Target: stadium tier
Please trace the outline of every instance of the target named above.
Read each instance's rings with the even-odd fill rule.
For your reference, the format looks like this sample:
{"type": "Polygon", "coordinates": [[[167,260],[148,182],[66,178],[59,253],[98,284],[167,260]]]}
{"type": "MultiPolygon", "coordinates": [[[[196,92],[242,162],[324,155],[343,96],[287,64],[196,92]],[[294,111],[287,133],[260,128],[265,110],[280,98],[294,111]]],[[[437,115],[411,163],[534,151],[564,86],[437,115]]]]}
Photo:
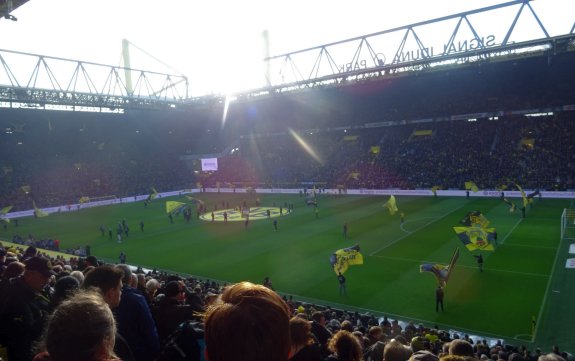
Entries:
{"type": "Polygon", "coordinates": [[[217,182],[241,184],[299,186],[303,181],[350,188],[460,188],[464,181],[472,179],[483,189],[494,189],[506,179],[517,181],[532,189],[562,190],[574,188],[573,140],[575,136],[575,95],[574,51],[552,57],[541,56],[400,75],[362,83],[302,91],[256,99],[232,102],[223,120],[223,104],[190,108],[180,111],[155,112],[127,111],[123,114],[47,111],[0,108],[0,165],[0,195],[3,202],[19,209],[29,209],[31,199],[44,206],[74,203],[83,196],[125,196],[146,193],[151,184],[162,190],[189,188],[199,182],[212,186],[217,182]],[[221,166],[218,172],[203,175],[197,162],[207,155],[219,157],[221,166]]]}

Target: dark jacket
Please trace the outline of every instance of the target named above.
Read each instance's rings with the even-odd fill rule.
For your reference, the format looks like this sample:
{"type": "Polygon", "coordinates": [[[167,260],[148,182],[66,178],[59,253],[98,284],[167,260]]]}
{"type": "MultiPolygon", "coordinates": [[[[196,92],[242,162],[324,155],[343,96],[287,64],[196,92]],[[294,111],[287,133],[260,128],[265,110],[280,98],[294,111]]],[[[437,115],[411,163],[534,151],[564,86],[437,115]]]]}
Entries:
{"type": "Polygon", "coordinates": [[[8,347],[8,359],[11,361],[30,361],[34,355],[32,351],[33,343],[39,340],[41,336],[49,310],[50,299],[46,295],[37,293],[26,284],[22,277],[12,279],[9,285],[5,288],[0,296],[0,342],[8,347]]]}
{"type": "Polygon", "coordinates": [[[164,297],[152,307],[152,314],[157,326],[158,333],[162,344],[166,339],[176,328],[179,324],[185,321],[194,319],[195,310],[192,306],[180,304],[177,299],[164,297]]]}
{"type": "Polygon", "coordinates": [[[314,337],[318,342],[320,346],[322,357],[325,357],[330,354],[327,348],[327,344],[329,340],[332,336],[331,332],[325,327],[316,321],[313,321],[311,325],[311,332],[314,337]]]}
{"type": "Polygon", "coordinates": [[[322,357],[319,345],[316,343],[309,345],[305,346],[289,359],[289,361],[323,361],[323,357],[322,357]]]}
{"type": "Polygon", "coordinates": [[[154,360],[160,350],[160,344],[157,329],[154,321],[152,317],[150,309],[144,296],[135,289],[127,286],[123,286],[120,304],[115,311],[116,318],[118,325],[118,331],[125,339],[133,352],[134,358],[138,361],[150,361],[154,360]]]}

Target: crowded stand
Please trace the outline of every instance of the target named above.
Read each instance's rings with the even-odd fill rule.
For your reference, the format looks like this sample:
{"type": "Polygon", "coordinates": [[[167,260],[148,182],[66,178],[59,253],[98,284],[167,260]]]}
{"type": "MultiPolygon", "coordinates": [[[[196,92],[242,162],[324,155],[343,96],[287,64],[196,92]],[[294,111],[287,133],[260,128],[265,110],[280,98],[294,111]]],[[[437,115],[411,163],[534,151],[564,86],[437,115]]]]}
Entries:
{"type": "Polygon", "coordinates": [[[299,188],[302,182],[314,182],[343,188],[461,188],[464,181],[472,179],[482,188],[495,189],[506,177],[520,180],[526,187],[553,190],[574,189],[573,150],[575,92],[570,85],[575,81],[571,65],[574,55],[569,52],[552,57],[539,56],[494,63],[487,62],[444,69],[390,75],[381,79],[256,98],[242,98],[231,102],[225,116],[223,100],[211,106],[192,107],[165,112],[127,111],[123,114],[1,109],[0,176],[0,200],[18,210],[30,209],[33,200],[41,207],[78,203],[79,198],[123,197],[149,193],[151,186],[161,191],[195,188],[198,182],[205,186],[233,183],[236,187],[247,184],[265,187],[299,188]],[[206,155],[220,157],[221,168],[213,174],[203,174],[196,163],[206,155]]]}
{"type": "Polygon", "coordinates": [[[444,189],[460,189],[466,180],[473,179],[481,189],[495,189],[509,179],[516,179],[532,189],[563,190],[574,188],[575,161],[574,155],[575,119],[571,112],[544,117],[506,116],[495,119],[449,121],[375,128],[328,131],[302,132],[298,140],[290,133],[244,139],[238,153],[221,159],[219,170],[206,179],[205,183],[212,187],[219,183],[233,182],[244,184],[283,185],[307,183],[326,184],[327,188],[418,189],[440,186],[444,189]],[[318,157],[311,156],[305,148],[297,144],[301,141],[308,145],[318,157]]]}

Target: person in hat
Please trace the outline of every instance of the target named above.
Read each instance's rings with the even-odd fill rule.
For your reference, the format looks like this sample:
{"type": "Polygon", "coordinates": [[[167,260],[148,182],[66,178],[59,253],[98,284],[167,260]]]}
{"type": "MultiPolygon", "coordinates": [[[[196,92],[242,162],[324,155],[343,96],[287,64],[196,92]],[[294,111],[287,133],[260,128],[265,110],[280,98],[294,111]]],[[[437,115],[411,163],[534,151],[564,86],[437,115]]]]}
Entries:
{"type": "Polygon", "coordinates": [[[25,270],[21,277],[13,278],[0,297],[0,338],[6,341],[8,356],[9,361],[31,360],[32,356],[31,352],[32,346],[40,337],[47,317],[50,310],[50,292],[46,289],[51,279],[55,274],[52,269],[52,263],[47,257],[35,256],[25,260],[25,270]]]}
{"type": "Polygon", "coordinates": [[[54,286],[54,291],[51,302],[51,308],[55,309],[59,304],[73,296],[76,291],[80,289],[80,284],[78,280],[74,277],[70,276],[63,276],[57,280],[54,286]]]}

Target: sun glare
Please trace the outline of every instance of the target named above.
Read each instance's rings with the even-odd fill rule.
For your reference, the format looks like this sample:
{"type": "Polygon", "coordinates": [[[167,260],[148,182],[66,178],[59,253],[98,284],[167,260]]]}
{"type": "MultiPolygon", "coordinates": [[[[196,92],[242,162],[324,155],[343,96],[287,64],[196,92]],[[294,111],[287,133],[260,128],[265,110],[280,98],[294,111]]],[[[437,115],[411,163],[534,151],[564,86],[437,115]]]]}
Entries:
{"type": "Polygon", "coordinates": [[[319,163],[323,165],[324,163],[320,156],[317,153],[310,145],[293,130],[289,128],[289,133],[308,154],[319,163]]]}

